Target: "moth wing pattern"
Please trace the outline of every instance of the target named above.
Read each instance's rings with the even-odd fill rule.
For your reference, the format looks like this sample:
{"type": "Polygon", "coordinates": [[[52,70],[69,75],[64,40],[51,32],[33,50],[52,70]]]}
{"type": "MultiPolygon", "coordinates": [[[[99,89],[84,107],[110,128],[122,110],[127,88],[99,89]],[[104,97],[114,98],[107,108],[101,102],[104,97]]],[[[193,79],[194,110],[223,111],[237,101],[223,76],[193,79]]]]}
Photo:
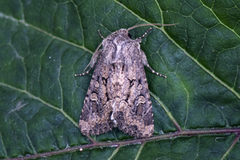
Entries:
{"type": "MultiPolygon", "coordinates": [[[[125,133],[135,137],[148,137],[152,135],[154,131],[154,123],[151,103],[149,91],[146,77],[144,67],[140,53],[140,49],[133,51],[132,60],[132,64],[130,65],[124,64],[126,65],[123,74],[128,78],[125,78],[125,82],[122,84],[128,84],[127,88],[124,93],[124,86],[122,92],[122,97],[118,99],[118,98],[115,99],[115,103],[120,103],[115,107],[114,114],[114,119],[117,127],[125,133]]],[[[114,83],[113,86],[117,86],[114,83]]],[[[119,67],[121,71],[122,68],[119,67]]]]}
{"type": "Polygon", "coordinates": [[[102,64],[103,58],[100,54],[100,57],[95,67],[87,93],[85,98],[83,107],[79,122],[79,126],[81,130],[81,132],[85,135],[98,135],[104,133],[105,133],[110,130],[112,130],[113,125],[109,118],[112,112],[112,107],[107,102],[108,100],[106,94],[107,94],[106,81],[109,75],[108,70],[108,66],[102,64]]]}
{"type": "MultiPolygon", "coordinates": [[[[146,77],[144,67],[145,64],[152,72],[158,75],[166,77],[154,71],[148,64],[145,53],[140,48],[141,37],[134,40],[128,37],[128,29],[121,29],[113,33],[103,40],[102,44],[103,48],[95,52],[91,61],[91,68],[96,63],[95,69],[85,98],[81,116],[80,117],[79,126],[83,135],[97,135],[110,131],[113,127],[117,127],[125,133],[135,137],[151,137],[154,131],[154,124],[151,101],[146,77]],[[97,60],[98,55],[99,55],[99,59],[97,60]]],[[[85,73],[77,75],[84,75],[85,73]]],[[[146,35],[145,33],[142,37],[146,35]]]]}

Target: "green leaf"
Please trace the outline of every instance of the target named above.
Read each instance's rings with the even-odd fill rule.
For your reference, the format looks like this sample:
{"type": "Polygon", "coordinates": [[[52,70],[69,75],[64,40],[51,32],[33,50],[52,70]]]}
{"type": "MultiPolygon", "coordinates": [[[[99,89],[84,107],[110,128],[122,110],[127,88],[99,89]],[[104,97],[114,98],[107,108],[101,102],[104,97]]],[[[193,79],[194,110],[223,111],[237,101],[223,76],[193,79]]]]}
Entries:
{"type": "MultiPolygon", "coordinates": [[[[160,0],[156,1],[132,0],[110,1],[90,0],[86,1],[48,0],[35,1],[25,0],[0,0],[0,120],[0,159],[32,159],[36,158],[43,159],[172,159],[238,159],[240,147],[239,143],[240,131],[240,24],[240,0],[201,0],[160,0]],[[83,136],[78,127],[78,122],[86,92],[89,85],[92,73],[81,77],[74,77],[74,73],[82,73],[89,62],[93,53],[102,40],[97,31],[100,30],[102,35],[106,37],[113,32],[122,28],[127,28],[144,23],[158,23],[167,24],[178,23],[178,25],[165,27],[154,26],[152,30],[143,40],[141,47],[147,57],[149,64],[154,70],[167,76],[166,80],[152,73],[149,69],[145,67],[153,108],[155,131],[153,137],[141,139],[137,139],[124,134],[117,129],[102,135],[91,137],[83,136]]],[[[133,39],[143,35],[150,27],[140,27],[130,31],[133,39]]]]}

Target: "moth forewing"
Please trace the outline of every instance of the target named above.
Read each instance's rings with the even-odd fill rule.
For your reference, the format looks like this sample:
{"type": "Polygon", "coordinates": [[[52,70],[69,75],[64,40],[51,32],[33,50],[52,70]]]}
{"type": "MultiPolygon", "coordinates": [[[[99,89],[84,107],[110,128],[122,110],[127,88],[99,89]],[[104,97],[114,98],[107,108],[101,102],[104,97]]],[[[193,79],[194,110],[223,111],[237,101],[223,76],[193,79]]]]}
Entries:
{"type": "MultiPolygon", "coordinates": [[[[145,37],[149,30],[140,37],[134,40],[128,37],[128,31],[140,26],[159,25],[163,24],[142,24],[137,26],[134,26],[128,29],[121,29],[114,32],[104,39],[95,52],[89,64],[90,69],[84,73],[80,74],[75,74],[75,76],[82,76],[89,72],[89,70],[95,66],[91,81],[85,98],[79,122],[79,126],[83,135],[97,135],[110,131],[113,127],[117,127],[125,133],[135,137],[147,137],[152,136],[154,129],[154,124],[151,101],[146,77],[144,69],[144,64],[154,73],[165,78],[167,77],[154,71],[148,64],[145,53],[140,48],[141,38],[145,37]]],[[[167,27],[171,25],[163,25],[167,27]]],[[[100,34],[102,38],[104,37],[100,34]]]]}

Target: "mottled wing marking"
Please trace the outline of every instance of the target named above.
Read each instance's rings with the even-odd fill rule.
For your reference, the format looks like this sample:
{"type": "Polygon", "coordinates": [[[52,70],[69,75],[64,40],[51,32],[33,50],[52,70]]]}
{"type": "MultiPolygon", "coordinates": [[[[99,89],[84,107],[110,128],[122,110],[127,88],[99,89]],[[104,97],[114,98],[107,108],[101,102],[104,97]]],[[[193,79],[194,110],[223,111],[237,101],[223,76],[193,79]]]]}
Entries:
{"type": "Polygon", "coordinates": [[[143,64],[142,62],[142,58],[139,53],[140,48],[128,53],[131,55],[131,59],[130,63],[120,64],[116,67],[114,67],[119,69],[115,73],[111,75],[111,79],[114,79],[114,75],[119,75],[118,80],[113,82],[110,86],[115,86],[114,90],[116,94],[116,89],[120,88],[119,94],[116,95],[113,101],[115,102],[115,109],[113,109],[114,118],[116,124],[119,129],[128,134],[135,137],[148,137],[152,135],[154,131],[154,123],[153,118],[152,107],[149,93],[148,86],[143,64]],[[117,86],[118,83],[121,87],[117,86]]]}
{"type": "Polygon", "coordinates": [[[97,135],[112,130],[113,127],[117,127],[125,133],[137,137],[148,137],[152,135],[154,131],[154,125],[151,101],[150,98],[147,81],[144,69],[144,65],[149,66],[144,52],[140,48],[141,39],[140,38],[133,40],[128,37],[128,30],[122,29],[115,32],[110,35],[102,42],[103,48],[95,53],[91,61],[91,68],[97,62],[84,102],[79,124],[81,131],[84,135],[90,135],[88,134],[97,135]],[[98,61],[97,61],[98,54],[100,54],[98,61]]]}
{"type": "Polygon", "coordinates": [[[102,62],[103,58],[101,57],[100,57],[96,65],[90,84],[85,98],[81,116],[80,117],[79,125],[82,133],[85,135],[98,135],[104,133],[105,133],[110,130],[112,130],[113,124],[111,120],[110,121],[110,116],[112,112],[112,108],[108,97],[107,88],[107,81],[109,74],[109,70],[107,65],[103,65],[102,62]]]}

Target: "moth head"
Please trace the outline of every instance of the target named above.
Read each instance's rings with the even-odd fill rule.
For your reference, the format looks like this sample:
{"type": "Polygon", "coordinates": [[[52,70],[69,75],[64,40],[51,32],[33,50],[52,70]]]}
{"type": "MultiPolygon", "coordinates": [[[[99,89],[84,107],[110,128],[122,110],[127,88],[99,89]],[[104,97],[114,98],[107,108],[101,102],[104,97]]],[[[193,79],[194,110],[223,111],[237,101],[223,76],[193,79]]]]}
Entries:
{"type": "Polygon", "coordinates": [[[118,34],[127,35],[128,37],[128,30],[126,29],[121,29],[117,31],[118,34]]]}

